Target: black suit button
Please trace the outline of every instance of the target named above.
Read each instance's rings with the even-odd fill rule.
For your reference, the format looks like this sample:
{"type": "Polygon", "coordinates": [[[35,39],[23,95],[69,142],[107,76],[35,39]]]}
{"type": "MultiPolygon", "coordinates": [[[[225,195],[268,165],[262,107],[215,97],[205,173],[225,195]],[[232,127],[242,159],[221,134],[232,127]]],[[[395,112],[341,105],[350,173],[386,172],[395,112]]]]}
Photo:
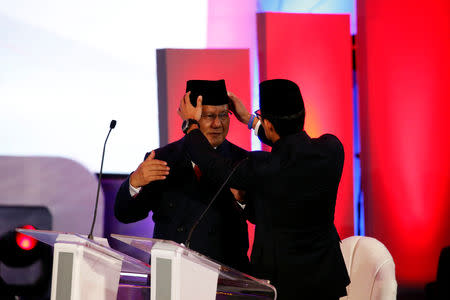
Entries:
{"type": "Polygon", "coordinates": [[[173,206],[175,205],[171,202],[169,202],[168,206],[171,208],[175,207],[173,206]]]}
{"type": "Polygon", "coordinates": [[[185,230],[183,226],[181,226],[177,228],[177,232],[184,232],[184,230],[185,230]]]}

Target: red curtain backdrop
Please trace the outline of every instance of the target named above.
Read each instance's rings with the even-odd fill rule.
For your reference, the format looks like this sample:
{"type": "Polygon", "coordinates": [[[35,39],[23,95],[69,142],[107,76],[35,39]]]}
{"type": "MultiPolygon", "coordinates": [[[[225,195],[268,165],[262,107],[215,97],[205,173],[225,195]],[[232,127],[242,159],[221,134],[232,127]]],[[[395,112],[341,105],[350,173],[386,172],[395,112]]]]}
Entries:
{"type": "Polygon", "coordinates": [[[353,235],[354,231],[353,222],[353,135],[352,84],[351,39],[348,15],[306,14],[272,13],[262,13],[257,15],[260,76],[261,81],[269,79],[281,78],[290,79],[299,85],[304,99],[306,112],[305,127],[306,132],[312,137],[318,137],[325,133],[331,133],[337,136],[343,144],[345,152],[345,160],[343,173],[339,189],[335,217],[335,223],[341,238],[353,235]]]}
{"type": "MultiPolygon", "coordinates": [[[[179,139],[183,136],[181,129],[181,125],[182,121],[177,113],[180,101],[185,92],[186,86],[186,82],[191,79],[197,79],[212,80],[225,79],[227,90],[233,92],[240,97],[247,109],[251,109],[250,98],[250,86],[249,53],[248,49],[158,49],[157,54],[158,88],[160,134],[161,146],[179,139]]],[[[241,123],[232,117],[230,124],[230,128],[227,139],[231,142],[247,150],[251,150],[251,132],[241,123]]]]}
{"type": "Polygon", "coordinates": [[[449,140],[450,90],[450,0],[438,0],[425,2],[416,0],[382,0],[372,1],[360,0],[358,4],[357,66],[360,91],[360,109],[363,187],[365,200],[366,234],[376,238],[385,244],[393,256],[396,265],[397,279],[400,284],[422,285],[435,279],[439,253],[442,247],[450,245],[450,144],[449,140]]]}

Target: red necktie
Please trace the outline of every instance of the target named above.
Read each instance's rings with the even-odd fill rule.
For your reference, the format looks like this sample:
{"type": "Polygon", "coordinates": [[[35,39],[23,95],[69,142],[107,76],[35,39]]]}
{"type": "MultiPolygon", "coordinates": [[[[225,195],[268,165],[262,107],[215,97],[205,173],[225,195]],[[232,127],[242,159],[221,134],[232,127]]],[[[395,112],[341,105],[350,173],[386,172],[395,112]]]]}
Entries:
{"type": "Polygon", "coordinates": [[[198,181],[200,181],[201,175],[202,175],[201,171],[197,165],[195,165],[194,168],[194,172],[198,181]]]}

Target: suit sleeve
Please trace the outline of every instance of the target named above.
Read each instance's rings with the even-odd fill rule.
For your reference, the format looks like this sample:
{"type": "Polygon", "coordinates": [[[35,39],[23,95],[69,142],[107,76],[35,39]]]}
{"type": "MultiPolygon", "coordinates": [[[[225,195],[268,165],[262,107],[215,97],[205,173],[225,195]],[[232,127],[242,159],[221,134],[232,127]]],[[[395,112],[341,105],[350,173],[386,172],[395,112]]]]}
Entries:
{"type": "Polygon", "coordinates": [[[216,153],[200,130],[197,129],[190,132],[186,137],[187,150],[193,162],[197,164],[203,173],[215,184],[221,186],[227,179],[235,167],[237,167],[230,178],[228,183],[230,187],[238,189],[245,190],[252,184],[254,176],[253,175],[253,168],[250,167],[250,158],[245,158],[244,160],[234,163],[232,160],[222,157],[216,153]]]}
{"type": "Polygon", "coordinates": [[[129,176],[121,185],[115,199],[114,212],[115,216],[120,222],[127,223],[135,222],[143,219],[148,216],[148,210],[143,208],[142,201],[138,201],[136,199],[139,195],[135,198],[130,195],[129,188],[129,176]]]}

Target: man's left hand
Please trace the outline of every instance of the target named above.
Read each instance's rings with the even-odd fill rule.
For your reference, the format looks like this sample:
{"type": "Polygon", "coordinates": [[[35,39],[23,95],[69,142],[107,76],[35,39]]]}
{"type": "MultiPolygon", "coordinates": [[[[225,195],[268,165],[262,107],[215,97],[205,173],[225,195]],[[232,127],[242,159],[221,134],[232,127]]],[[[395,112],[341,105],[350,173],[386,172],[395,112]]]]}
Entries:
{"type": "Polygon", "coordinates": [[[184,95],[180,102],[180,105],[178,109],[178,113],[180,117],[184,120],[189,119],[193,119],[199,121],[200,121],[202,112],[202,96],[197,97],[197,103],[196,107],[193,106],[190,101],[190,91],[184,95]]]}
{"type": "Polygon", "coordinates": [[[251,114],[249,113],[244,105],[240,99],[235,95],[231,92],[228,92],[228,96],[230,100],[230,103],[229,103],[231,111],[232,111],[238,120],[242,123],[247,125],[248,124],[251,117],[251,114]]]}

